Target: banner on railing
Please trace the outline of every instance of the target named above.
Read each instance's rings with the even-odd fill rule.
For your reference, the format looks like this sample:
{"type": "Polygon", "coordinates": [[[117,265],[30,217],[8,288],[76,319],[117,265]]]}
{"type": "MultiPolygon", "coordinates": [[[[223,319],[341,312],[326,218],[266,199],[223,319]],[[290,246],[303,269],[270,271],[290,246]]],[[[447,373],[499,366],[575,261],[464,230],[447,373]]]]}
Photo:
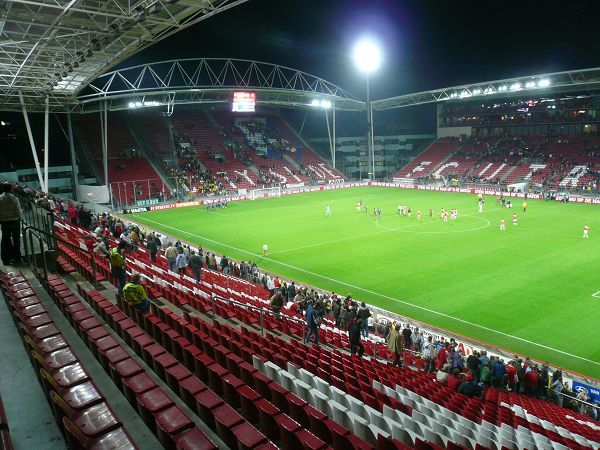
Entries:
{"type": "Polygon", "coordinates": [[[79,185],[77,191],[77,199],[79,202],[90,203],[110,203],[110,197],[108,187],[105,185],[99,186],[79,185]]]}
{"type": "Polygon", "coordinates": [[[576,381],[572,381],[572,389],[576,396],[581,392],[585,392],[589,398],[588,403],[591,403],[600,405],[600,390],[589,385],[585,384],[576,381]]]}

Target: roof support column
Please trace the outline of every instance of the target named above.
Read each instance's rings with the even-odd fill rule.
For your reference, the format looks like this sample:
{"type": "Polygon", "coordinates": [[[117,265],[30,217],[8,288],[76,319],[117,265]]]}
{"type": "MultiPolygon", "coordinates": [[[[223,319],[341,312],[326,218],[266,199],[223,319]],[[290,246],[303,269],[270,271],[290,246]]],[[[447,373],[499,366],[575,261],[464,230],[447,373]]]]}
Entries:
{"type": "Polygon", "coordinates": [[[42,191],[47,192],[42,175],[35,145],[28,117],[27,111],[22,93],[23,92],[19,91],[19,96],[23,114],[29,139],[32,152],[39,181],[42,191]]]}
{"type": "Polygon", "coordinates": [[[49,153],[49,98],[47,95],[45,99],[44,134],[44,182],[45,188],[44,192],[48,193],[49,189],[48,180],[48,175],[49,153]]]}
{"type": "Polygon", "coordinates": [[[332,154],[332,165],[335,170],[336,168],[336,113],[335,102],[334,100],[332,107],[333,105],[332,118],[332,133],[333,137],[332,139],[333,143],[332,154]]]}
{"type": "Polygon", "coordinates": [[[70,149],[71,162],[72,172],[72,178],[73,194],[74,200],[78,200],[78,188],[79,190],[78,181],[78,169],[76,161],[75,145],[73,135],[71,113],[67,112],[68,137],[70,149]]]}
{"type": "Polygon", "coordinates": [[[100,111],[101,135],[101,140],[103,155],[104,182],[108,189],[109,186],[108,169],[108,159],[107,136],[107,129],[108,125],[107,120],[107,105],[104,101],[104,107],[102,111],[100,111]]]}

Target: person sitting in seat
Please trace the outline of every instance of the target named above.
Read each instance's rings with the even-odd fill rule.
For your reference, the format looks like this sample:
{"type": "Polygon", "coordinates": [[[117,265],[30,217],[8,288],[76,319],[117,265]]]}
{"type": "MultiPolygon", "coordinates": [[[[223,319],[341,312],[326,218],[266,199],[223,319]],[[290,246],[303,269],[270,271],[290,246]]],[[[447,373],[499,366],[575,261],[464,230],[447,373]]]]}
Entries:
{"type": "Polygon", "coordinates": [[[131,282],[124,285],[122,296],[124,301],[138,310],[144,312],[148,311],[150,307],[150,302],[144,288],[140,283],[140,279],[141,277],[139,273],[134,273],[131,278],[131,282]]]}

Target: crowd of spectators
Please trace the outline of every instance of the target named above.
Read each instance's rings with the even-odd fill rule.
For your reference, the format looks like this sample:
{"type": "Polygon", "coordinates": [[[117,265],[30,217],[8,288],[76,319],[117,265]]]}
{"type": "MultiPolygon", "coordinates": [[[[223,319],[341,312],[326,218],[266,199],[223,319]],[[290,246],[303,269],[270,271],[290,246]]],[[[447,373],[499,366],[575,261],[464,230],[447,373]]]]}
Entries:
{"type": "MultiPolygon", "coordinates": [[[[118,286],[118,295],[122,295],[126,287],[125,268],[127,252],[136,252],[141,246],[148,250],[152,261],[156,262],[158,254],[163,253],[167,259],[169,271],[190,275],[200,282],[203,268],[232,275],[263,286],[271,295],[270,306],[277,316],[283,307],[294,310],[306,317],[307,331],[305,342],[319,343],[319,328],[325,318],[329,318],[335,325],[348,333],[351,353],[362,356],[364,349],[362,339],[368,338],[370,331],[383,337],[388,348],[394,356],[393,365],[402,365],[408,354],[419,355],[424,361],[423,370],[435,374],[437,381],[461,393],[477,396],[487,387],[553,400],[559,405],[584,413],[597,420],[597,408],[587,406],[589,399],[584,393],[575,394],[563,380],[561,370],[552,372],[547,364],[536,364],[528,358],[523,359],[516,355],[508,360],[495,356],[489,357],[484,349],[466,356],[462,347],[453,339],[428,334],[407,322],[403,324],[383,320],[375,323],[370,309],[366,304],[355,301],[350,294],[346,296],[321,292],[313,288],[300,286],[260,271],[254,261],[236,262],[224,255],[219,258],[201,247],[194,248],[179,241],[174,242],[166,236],[133,224],[127,224],[120,218],[107,213],[96,213],[72,202],[36,191],[24,186],[13,185],[12,192],[17,194],[25,208],[31,208],[33,204],[53,213],[60,219],[89,230],[81,244],[97,257],[110,259],[112,272],[118,286]],[[110,246],[110,235],[118,242],[117,246],[110,246]]],[[[138,305],[148,305],[140,298],[134,296],[138,305]]],[[[132,292],[142,292],[133,285],[132,292]]]]}

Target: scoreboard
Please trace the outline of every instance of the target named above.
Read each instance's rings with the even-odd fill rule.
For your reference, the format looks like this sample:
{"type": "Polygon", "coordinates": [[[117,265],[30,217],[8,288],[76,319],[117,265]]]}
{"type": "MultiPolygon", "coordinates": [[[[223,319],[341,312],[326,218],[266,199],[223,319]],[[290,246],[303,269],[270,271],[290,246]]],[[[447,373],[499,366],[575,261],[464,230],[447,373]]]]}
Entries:
{"type": "Polygon", "coordinates": [[[255,112],[256,92],[238,91],[233,93],[232,112],[255,112]]]}

